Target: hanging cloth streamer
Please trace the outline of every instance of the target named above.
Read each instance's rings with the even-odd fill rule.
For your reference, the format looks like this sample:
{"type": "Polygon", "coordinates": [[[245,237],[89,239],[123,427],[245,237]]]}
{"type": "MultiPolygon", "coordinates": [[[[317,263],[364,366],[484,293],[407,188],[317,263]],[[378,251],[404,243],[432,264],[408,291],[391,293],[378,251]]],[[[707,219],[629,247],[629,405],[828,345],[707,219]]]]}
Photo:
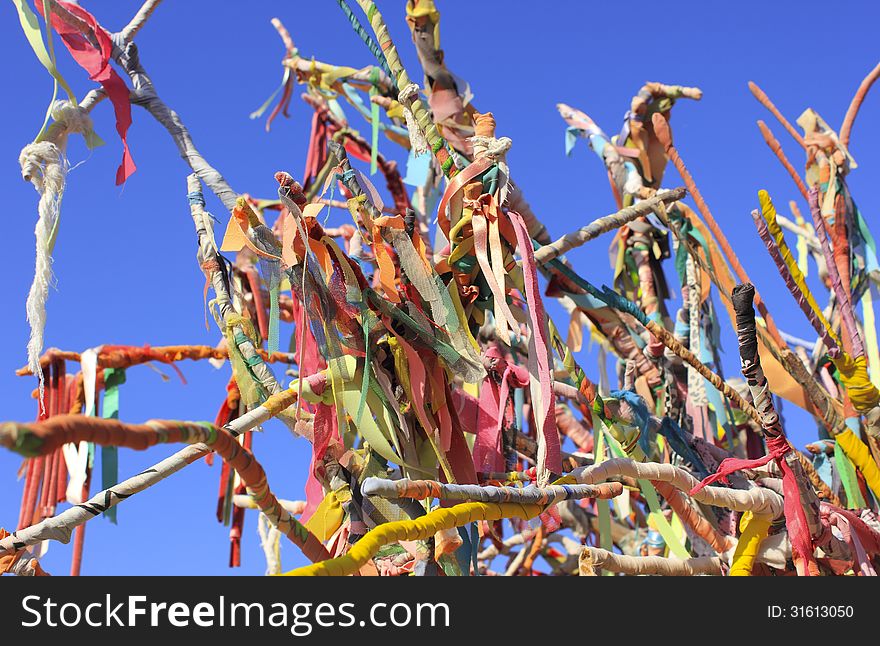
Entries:
{"type": "Polygon", "coordinates": [[[525,292],[528,303],[532,327],[532,332],[529,339],[529,371],[531,375],[531,390],[535,422],[538,429],[538,470],[537,487],[545,487],[549,482],[551,473],[561,473],[562,469],[560,441],[555,421],[555,396],[553,392],[553,367],[550,352],[547,319],[538,285],[534,253],[525,223],[519,214],[511,211],[509,215],[514,228],[522,259],[525,292]]]}
{"type": "MultiPolygon", "coordinates": [[[[53,11],[50,19],[52,26],[59,34],[74,60],[89,74],[90,79],[100,83],[113,105],[116,118],[116,128],[123,144],[123,158],[116,175],[116,185],[122,185],[136,169],[127,141],[127,132],[132,122],[128,88],[122,79],[110,65],[113,43],[110,36],[90,13],[78,5],[64,0],[55,0],[55,3],[90,28],[92,38],[88,38],[80,31],[79,27],[69,23],[53,11]]],[[[38,2],[37,7],[40,12],[45,13],[43,7],[38,2]]]]}
{"type": "MultiPolygon", "coordinates": [[[[119,419],[119,386],[125,382],[126,374],[124,369],[106,368],[104,372],[105,391],[102,409],[102,417],[106,419],[119,419]]],[[[102,489],[108,489],[118,482],[118,448],[114,446],[101,446],[102,489]]],[[[111,506],[103,513],[111,523],[117,524],[117,506],[111,506]]]]}
{"type": "MultiPolygon", "coordinates": [[[[376,173],[378,166],[379,129],[380,124],[379,113],[379,104],[371,100],[371,110],[370,114],[371,122],[371,143],[370,174],[373,175],[376,173]]],[[[378,95],[379,68],[374,66],[371,71],[370,78],[371,86],[369,92],[370,99],[378,95]]]]}
{"type": "MultiPolygon", "coordinates": [[[[26,0],[13,0],[23,32],[37,58],[53,78],[53,94],[42,125],[35,141],[39,141],[45,132],[49,119],[52,107],[56,99],[59,84],[64,89],[68,97],[69,102],[73,104],[77,102],[75,95],[66,81],[57,69],[51,33],[51,28],[47,32],[48,51],[43,41],[42,32],[37,18],[26,0]]],[[[43,12],[45,13],[48,0],[43,0],[44,5],[43,12]]]]}
{"type": "Polygon", "coordinates": [[[730,475],[743,469],[753,469],[775,461],[782,474],[784,498],[784,516],[794,555],[801,560],[803,574],[809,576],[811,569],[815,567],[812,539],[801,499],[798,480],[786,457],[792,448],[783,432],[778,415],[773,406],[768,383],[763,371],[758,353],[755,316],[753,305],[755,290],[751,284],[741,284],[734,287],[731,297],[736,315],[737,332],[743,373],[747,380],[755,407],[760,413],[767,446],[767,455],[755,460],[735,458],[726,458],[720,464],[716,472],[703,480],[688,493],[692,496],[706,486],[720,480],[727,483],[730,475]]]}
{"type": "MultiPolygon", "coordinates": [[[[88,442],[82,441],[78,443],[67,443],[63,445],[64,456],[70,476],[66,493],[67,501],[75,505],[83,503],[83,492],[85,483],[88,477],[88,469],[92,450],[88,442]]],[[[81,369],[83,377],[85,404],[85,416],[95,416],[96,408],[97,373],[98,356],[102,347],[88,349],[81,354],[81,369]]]]}
{"type": "Polygon", "coordinates": [[[50,107],[54,122],[43,140],[26,145],[18,158],[23,178],[32,184],[39,195],[38,218],[35,230],[36,244],[35,274],[26,303],[27,318],[31,328],[27,349],[29,368],[39,378],[40,399],[42,403],[44,384],[38,358],[44,346],[44,334],[46,319],[46,304],[49,286],[52,282],[52,254],[57,236],[61,203],[65,187],[68,165],[64,153],[69,135],[76,132],[85,133],[92,132],[92,122],[87,113],[77,105],[66,101],[57,101],[50,107]]]}
{"type": "Polygon", "coordinates": [[[749,511],[744,513],[740,521],[741,534],[733,556],[729,576],[751,576],[752,569],[756,561],[761,544],[768,534],[772,519],[767,515],[757,515],[749,511]]]}

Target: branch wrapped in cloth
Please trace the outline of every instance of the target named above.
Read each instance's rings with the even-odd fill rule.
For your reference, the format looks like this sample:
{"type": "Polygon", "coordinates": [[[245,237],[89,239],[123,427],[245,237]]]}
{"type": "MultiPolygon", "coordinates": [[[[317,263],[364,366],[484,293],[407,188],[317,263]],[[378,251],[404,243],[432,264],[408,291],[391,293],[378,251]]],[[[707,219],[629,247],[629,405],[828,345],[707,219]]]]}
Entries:
{"type": "Polygon", "coordinates": [[[728,475],[739,470],[762,466],[774,459],[783,473],[784,503],[784,515],[795,555],[801,559],[803,573],[809,575],[811,570],[816,571],[811,535],[819,531],[817,501],[809,486],[800,463],[794,454],[782,428],[779,416],[775,410],[761,365],[755,328],[755,317],[752,303],[755,293],[754,287],[749,283],[735,287],[731,296],[736,314],[739,345],[743,374],[746,378],[755,406],[760,413],[768,451],[767,455],[757,460],[748,460],[729,458],[722,462],[717,472],[705,479],[689,492],[694,495],[707,485],[718,480],[726,481],[728,475]],[[805,507],[811,511],[812,523],[808,521],[805,507]]]}
{"type": "Polygon", "coordinates": [[[768,514],[777,519],[783,512],[783,497],[771,490],[763,488],[743,489],[734,489],[712,486],[704,486],[698,489],[699,481],[685,469],[671,464],[663,464],[651,462],[643,463],[626,458],[613,458],[596,465],[580,468],[570,473],[578,482],[591,484],[605,481],[614,476],[627,476],[635,478],[666,482],[683,491],[688,492],[694,500],[706,504],[742,512],[751,511],[757,514],[768,514]]]}
{"type": "MultiPolygon", "coordinates": [[[[103,345],[97,348],[97,366],[101,368],[125,368],[154,361],[169,364],[187,359],[191,360],[212,359],[227,359],[229,352],[228,348],[201,345],[143,346],[103,345]]],[[[39,359],[40,367],[46,367],[54,361],[59,359],[81,362],[81,353],[50,348],[39,359]]],[[[255,348],[257,353],[263,361],[270,363],[294,363],[294,358],[292,354],[284,352],[269,353],[260,348],[255,348]]],[[[16,375],[23,376],[32,374],[29,365],[16,370],[16,375]]]]}
{"type": "Polygon", "coordinates": [[[579,572],[581,576],[595,576],[594,568],[601,568],[610,572],[634,575],[683,576],[710,575],[724,575],[725,563],[718,557],[699,557],[684,560],[657,556],[648,556],[640,557],[621,555],[596,547],[586,546],[581,553],[579,560],[579,572]]]}
{"type": "Polygon", "coordinates": [[[379,552],[382,546],[399,541],[424,540],[434,536],[437,532],[463,526],[476,521],[493,521],[505,518],[520,518],[526,520],[536,517],[545,509],[539,505],[527,505],[515,503],[481,503],[473,502],[435,510],[417,519],[392,522],[380,525],[369,531],[343,556],[293,570],[285,574],[291,576],[347,576],[355,573],[379,552]]]}
{"type": "MultiPolygon", "coordinates": [[[[205,422],[189,422],[162,420],[154,420],[142,425],[126,424],[117,420],[68,415],[59,415],[44,421],[31,424],[5,423],[0,426],[0,445],[28,457],[50,453],[66,443],[85,441],[101,445],[110,445],[143,450],[160,443],[176,442],[190,444],[203,443],[221,455],[238,474],[247,487],[248,491],[268,518],[298,546],[312,562],[329,558],[329,554],[320,541],[282,506],[268,487],[265,471],[250,452],[243,448],[229,431],[205,422]]],[[[80,507],[92,515],[98,515],[108,508],[113,497],[120,499],[130,494],[122,495],[108,488],[105,500],[101,503],[94,502],[94,498],[80,507]]],[[[0,549],[19,550],[25,545],[16,537],[0,541],[0,549]]]]}
{"type": "Polygon", "coordinates": [[[545,487],[529,487],[523,488],[448,484],[430,480],[416,480],[402,479],[394,481],[382,478],[370,477],[363,481],[362,490],[363,495],[376,495],[386,498],[410,498],[420,500],[435,498],[443,500],[493,502],[491,503],[512,502],[524,504],[553,505],[564,500],[575,500],[587,498],[609,499],[623,494],[623,485],[618,482],[605,483],[596,485],[549,485],[545,487]]]}
{"type": "Polygon", "coordinates": [[[654,196],[610,215],[602,217],[581,228],[537,249],[535,253],[535,262],[539,265],[546,263],[569,251],[590,241],[605,233],[616,229],[638,218],[650,214],[660,203],[670,204],[684,198],[687,192],[685,188],[681,187],[658,193],[654,196]]]}

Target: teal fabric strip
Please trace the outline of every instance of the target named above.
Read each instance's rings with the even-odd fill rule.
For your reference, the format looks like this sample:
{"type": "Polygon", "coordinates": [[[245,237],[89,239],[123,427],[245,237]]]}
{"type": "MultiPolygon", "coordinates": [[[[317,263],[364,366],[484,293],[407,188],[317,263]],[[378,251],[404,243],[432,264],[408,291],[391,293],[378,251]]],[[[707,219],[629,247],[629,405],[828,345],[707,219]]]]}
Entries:
{"type": "Polygon", "coordinates": [[[854,214],[859,232],[864,243],[865,251],[865,270],[869,273],[880,270],[878,263],[876,252],[876,245],[873,237],[868,227],[857,206],[853,202],[854,210],[854,214]]]}
{"type": "MultiPolygon", "coordinates": [[[[125,369],[120,369],[109,368],[104,370],[105,390],[102,409],[102,417],[106,419],[119,419],[119,386],[126,381],[125,369]]],[[[102,489],[106,490],[114,486],[118,481],[118,449],[114,446],[101,446],[101,455],[102,489]]],[[[117,507],[109,507],[103,514],[112,524],[117,524],[117,507]]]]}
{"type": "Polygon", "coordinates": [[[832,488],[833,484],[832,463],[828,456],[823,451],[813,458],[812,463],[815,470],[825,484],[832,488]]]}
{"type": "Polygon", "coordinates": [[[276,285],[270,288],[270,306],[268,330],[268,346],[267,344],[268,353],[271,354],[278,351],[279,345],[279,321],[280,317],[279,298],[279,286],[276,285]]]}
{"type": "MultiPolygon", "coordinates": [[[[375,174],[377,170],[378,151],[379,139],[379,105],[371,101],[370,107],[371,109],[371,158],[370,171],[371,175],[375,174]]],[[[370,79],[372,83],[369,93],[370,97],[376,96],[378,92],[379,68],[373,67],[371,73],[370,79]]]]}
{"type": "Polygon", "coordinates": [[[567,128],[565,132],[565,155],[569,157],[573,149],[578,138],[584,136],[585,132],[581,129],[572,126],[567,128]]]}
{"type": "Polygon", "coordinates": [[[462,526],[457,528],[458,533],[462,540],[462,544],[455,552],[455,557],[461,571],[462,576],[470,576],[470,569],[472,549],[471,538],[468,526],[462,526]]]}

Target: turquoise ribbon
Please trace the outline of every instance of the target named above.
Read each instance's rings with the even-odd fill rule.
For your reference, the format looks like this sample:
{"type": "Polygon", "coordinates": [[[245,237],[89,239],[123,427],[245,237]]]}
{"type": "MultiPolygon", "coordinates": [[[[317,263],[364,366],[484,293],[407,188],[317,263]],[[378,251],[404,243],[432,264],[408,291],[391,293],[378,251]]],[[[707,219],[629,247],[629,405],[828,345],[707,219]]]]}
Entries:
{"type": "MultiPolygon", "coordinates": [[[[102,415],[103,419],[119,419],[119,386],[126,381],[125,369],[119,368],[106,368],[104,372],[105,391],[103,400],[102,415]]],[[[107,490],[114,486],[118,481],[118,449],[114,446],[101,446],[102,489],[107,490]]],[[[117,510],[114,506],[107,509],[104,514],[113,524],[117,524],[117,510]]]]}
{"type": "MultiPolygon", "coordinates": [[[[371,175],[375,174],[377,170],[379,134],[379,105],[371,101],[370,107],[371,109],[371,160],[370,171],[371,175]]],[[[368,95],[372,98],[378,94],[379,67],[373,67],[371,71],[370,80],[372,84],[368,95]]]]}

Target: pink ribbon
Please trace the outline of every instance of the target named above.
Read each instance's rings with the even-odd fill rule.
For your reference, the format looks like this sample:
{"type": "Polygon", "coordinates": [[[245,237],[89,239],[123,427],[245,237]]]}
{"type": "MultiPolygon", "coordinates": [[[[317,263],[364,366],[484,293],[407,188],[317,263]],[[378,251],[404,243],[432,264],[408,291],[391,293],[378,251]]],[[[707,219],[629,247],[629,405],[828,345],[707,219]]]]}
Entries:
{"type": "Polygon", "coordinates": [[[477,415],[476,438],[473,455],[475,466],[482,471],[500,471],[504,469],[504,461],[500,446],[501,431],[505,417],[504,413],[509,395],[510,387],[521,388],[529,384],[529,373],[523,366],[509,365],[497,347],[491,346],[486,351],[484,356],[493,361],[491,371],[502,375],[500,384],[495,382],[491,375],[486,377],[481,388],[477,415]]]}
{"type": "Polygon", "coordinates": [[[863,576],[877,576],[870,559],[869,554],[877,554],[880,550],[880,534],[866,523],[854,512],[837,507],[823,501],[820,505],[820,516],[823,526],[827,527],[834,525],[839,529],[844,539],[850,546],[853,552],[854,562],[858,564],[858,571],[863,576]]]}
{"type": "Polygon", "coordinates": [[[533,402],[536,424],[539,419],[537,413],[539,405],[543,414],[543,419],[539,433],[539,454],[542,442],[546,450],[543,463],[538,464],[539,486],[544,486],[542,472],[550,471],[559,474],[562,470],[561,447],[555,421],[555,398],[552,387],[553,383],[552,368],[548,343],[547,319],[539,290],[534,252],[527,228],[520,214],[509,210],[508,215],[515,231],[519,250],[522,257],[522,265],[525,287],[525,295],[528,305],[535,351],[530,354],[530,361],[536,358],[541,392],[541,402],[533,402]]]}

